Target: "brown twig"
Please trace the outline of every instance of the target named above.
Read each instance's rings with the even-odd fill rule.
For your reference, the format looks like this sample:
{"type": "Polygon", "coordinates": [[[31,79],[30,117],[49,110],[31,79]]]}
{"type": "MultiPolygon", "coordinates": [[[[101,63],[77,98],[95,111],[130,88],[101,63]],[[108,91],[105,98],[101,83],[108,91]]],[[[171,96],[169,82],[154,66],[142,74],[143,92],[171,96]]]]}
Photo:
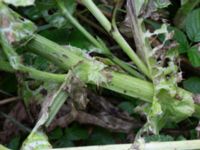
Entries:
{"type": "Polygon", "coordinates": [[[20,99],[20,97],[12,97],[10,98],[5,99],[1,100],[0,101],[0,105],[4,105],[14,101],[16,101],[20,99]]]}

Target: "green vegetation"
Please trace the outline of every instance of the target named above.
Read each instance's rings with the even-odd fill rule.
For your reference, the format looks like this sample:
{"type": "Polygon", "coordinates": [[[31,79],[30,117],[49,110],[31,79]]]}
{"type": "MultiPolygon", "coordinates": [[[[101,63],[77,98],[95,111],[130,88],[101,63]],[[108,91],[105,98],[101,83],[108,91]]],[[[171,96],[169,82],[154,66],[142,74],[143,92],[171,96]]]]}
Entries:
{"type": "MultiPolygon", "coordinates": [[[[23,149],[21,150],[60,148],[83,146],[96,145],[119,144],[119,149],[123,148],[122,143],[133,143],[132,149],[162,149],[168,146],[168,149],[198,149],[200,141],[196,140],[199,134],[200,104],[200,24],[200,9],[198,0],[182,0],[178,1],[162,0],[142,0],[138,1],[130,0],[125,1],[119,0],[108,1],[80,0],[0,0],[0,110],[0,135],[1,149],[23,149]],[[157,144],[151,141],[159,141],[157,144]]],[[[115,147],[118,145],[111,145],[105,148],[115,147]]],[[[126,148],[132,145],[124,145],[126,148]]]]}

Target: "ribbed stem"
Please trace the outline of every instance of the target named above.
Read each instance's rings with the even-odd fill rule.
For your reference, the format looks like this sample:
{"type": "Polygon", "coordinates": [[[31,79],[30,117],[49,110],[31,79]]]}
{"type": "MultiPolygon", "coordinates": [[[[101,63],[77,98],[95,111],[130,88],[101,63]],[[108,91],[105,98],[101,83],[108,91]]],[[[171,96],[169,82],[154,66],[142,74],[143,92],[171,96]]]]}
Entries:
{"type": "MultiPolygon", "coordinates": [[[[101,86],[112,91],[135,98],[148,102],[152,102],[153,94],[153,84],[149,82],[136,78],[120,73],[115,72],[111,71],[106,71],[106,70],[102,72],[102,74],[108,76],[112,80],[108,83],[104,85],[99,85],[101,86]]],[[[52,63],[56,64],[66,70],[76,65],[74,62],[77,62],[76,57],[68,57],[75,55],[72,51],[66,51],[69,49],[66,49],[47,39],[36,34],[35,39],[34,39],[28,43],[28,48],[32,51],[36,53],[42,54],[42,56],[52,61],[52,63]],[[59,54],[61,52],[62,54],[64,50],[66,52],[64,56],[59,54]],[[60,61],[56,60],[58,55],[61,56],[58,58],[60,61]],[[50,57],[49,55],[49,50],[51,53],[50,57]]],[[[195,117],[200,118],[200,107],[199,105],[195,105],[195,114],[194,112],[195,117]]],[[[81,58],[77,56],[79,60],[90,61],[84,58],[81,58]]],[[[188,92],[184,90],[180,88],[181,92],[188,92]]],[[[95,83],[90,83],[93,84],[95,83]]]]}
{"type": "MultiPolygon", "coordinates": [[[[112,91],[135,98],[148,102],[152,102],[153,92],[153,84],[149,82],[120,73],[108,71],[104,71],[103,74],[111,77],[111,81],[105,85],[100,85],[103,87],[112,91]]],[[[32,40],[28,45],[31,51],[41,54],[46,58],[50,60],[54,63],[63,68],[67,70],[72,67],[68,64],[65,62],[70,62],[71,65],[76,65],[73,63],[77,61],[73,60],[74,59],[79,58],[79,60],[82,60],[89,61],[85,59],[78,57],[68,57],[75,55],[70,51],[66,51],[68,50],[64,48],[49,40],[38,35],[36,35],[35,39],[32,40]],[[63,53],[63,50],[67,52],[65,55],[60,55],[59,52],[63,53]],[[61,61],[57,61],[57,57],[58,55],[62,56],[58,59],[61,61]],[[53,55],[49,55],[49,52],[49,50],[52,54],[53,55]],[[48,47],[48,51],[45,51],[48,47]],[[64,61],[64,64],[60,63],[64,61]]],[[[48,81],[63,82],[65,78],[65,75],[54,74],[41,71],[31,68],[23,66],[21,69],[22,72],[30,74],[30,78],[46,81],[48,81]]],[[[0,61],[0,70],[11,72],[12,72],[16,71],[9,65],[10,64],[3,61],[0,61]]],[[[200,118],[200,107],[199,105],[195,105],[195,112],[193,115],[198,118],[200,118]]],[[[188,92],[182,89],[178,89],[184,92],[188,92]]]]}
{"type": "MultiPolygon", "coordinates": [[[[55,64],[59,66],[65,70],[67,70],[71,68],[76,65],[77,65],[78,62],[84,61],[90,63],[90,60],[78,56],[73,53],[73,51],[68,49],[69,48],[64,48],[53,42],[39,35],[36,35],[34,39],[28,43],[27,48],[27,49],[48,59],[55,64]]],[[[152,85],[151,83],[126,75],[119,73],[108,71],[104,71],[103,74],[109,76],[111,76],[112,79],[110,84],[102,85],[104,87],[117,92],[134,97],[147,101],[151,101],[152,97],[153,90],[152,85]],[[141,92],[143,91],[142,88],[146,92],[141,92]]]]}
{"type": "Polygon", "coordinates": [[[111,53],[109,49],[107,48],[105,44],[102,44],[96,39],[75,19],[70,13],[64,5],[64,3],[62,1],[58,0],[56,0],[57,3],[61,10],[62,10],[63,14],[66,18],[67,19],[84,35],[95,47],[96,45],[96,47],[101,49],[103,54],[106,54],[112,61],[118,65],[124,70],[128,72],[130,74],[136,77],[142,78],[144,79],[144,77],[142,77],[142,75],[132,68],[126,64],[121,60],[119,59],[111,53]]]}
{"type": "Polygon", "coordinates": [[[92,0],[81,0],[81,1],[90,11],[93,15],[99,22],[104,28],[108,33],[110,33],[115,40],[121,47],[122,49],[129,57],[141,71],[142,72],[148,77],[151,78],[147,67],[144,63],[137,55],[132,49],[130,46],[119,32],[120,31],[116,30],[117,29],[112,30],[112,26],[108,19],[107,19],[99,9],[93,2],[92,0]]]}

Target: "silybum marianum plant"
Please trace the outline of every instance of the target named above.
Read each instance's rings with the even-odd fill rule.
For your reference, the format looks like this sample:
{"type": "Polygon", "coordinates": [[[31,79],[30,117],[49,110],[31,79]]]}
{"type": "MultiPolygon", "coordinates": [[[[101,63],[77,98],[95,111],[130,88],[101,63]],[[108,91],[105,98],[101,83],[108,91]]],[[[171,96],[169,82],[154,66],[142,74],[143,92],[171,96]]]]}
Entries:
{"type": "MultiPolygon", "coordinates": [[[[73,0],[63,1],[59,0],[49,1],[53,8],[54,13],[47,12],[39,0],[35,2],[31,0],[23,1],[14,1],[4,0],[0,2],[0,36],[1,52],[0,61],[0,70],[17,74],[19,85],[19,93],[28,110],[31,104],[30,97],[35,97],[37,103],[41,103],[41,108],[35,126],[23,144],[21,149],[31,149],[52,148],[42,128],[49,127],[56,115],[67,100],[71,98],[70,103],[74,113],[85,110],[89,101],[87,97],[87,90],[93,87],[102,88],[143,102],[138,105],[136,109],[138,113],[145,115],[147,119],[146,123],[138,132],[135,145],[140,141],[145,133],[152,133],[156,134],[169,123],[178,123],[192,116],[199,118],[200,114],[200,106],[194,102],[195,95],[179,87],[178,84],[181,80],[181,72],[177,60],[179,53],[180,46],[171,41],[178,36],[178,30],[166,23],[156,24],[154,29],[150,31],[145,25],[148,20],[147,18],[152,15],[158,10],[164,9],[171,4],[168,0],[163,1],[155,0],[144,1],[126,0],[126,6],[127,12],[125,20],[123,24],[130,27],[134,40],[136,49],[134,50],[126,39],[122,35],[119,30],[117,22],[118,11],[124,1],[116,0],[111,21],[105,15],[92,0],[83,0],[77,1],[73,0]],[[88,47],[88,51],[99,53],[105,58],[92,57],[82,49],[74,46],[68,45],[63,46],[40,35],[40,31],[50,27],[44,26],[38,28],[34,22],[18,14],[21,11],[15,11],[8,6],[17,7],[24,7],[24,14],[29,18],[29,13],[25,6],[35,5],[36,9],[40,4],[41,8],[38,14],[42,15],[51,27],[61,28],[65,26],[64,30],[70,30],[67,28],[76,28],[89,42],[92,48],[88,47]],[[95,35],[90,33],[88,29],[82,25],[74,15],[77,3],[79,3],[89,11],[107,33],[117,44],[126,55],[133,65],[131,65],[115,56],[106,42],[95,35]],[[29,62],[36,56],[44,59],[46,67],[42,68],[29,62]],[[41,87],[33,93],[28,89],[29,81],[35,81],[34,86],[38,85],[41,87]],[[47,91],[45,95],[40,94],[41,88],[47,91]],[[118,67],[115,69],[111,68],[111,64],[118,67]],[[154,42],[158,39],[159,42],[154,42]]],[[[186,11],[191,11],[198,3],[192,4],[185,2],[176,15],[181,15],[183,10],[186,6],[191,7],[186,11]]],[[[198,36],[192,35],[196,33],[188,31],[190,40],[198,41],[198,36]]],[[[190,30],[188,26],[186,21],[186,30],[190,30]]],[[[178,26],[182,26],[185,22],[181,22],[178,26]]],[[[193,63],[198,66],[198,60],[193,63]]],[[[184,21],[189,18],[185,17],[184,21]]],[[[190,52],[186,52],[191,56],[190,52]]]]}

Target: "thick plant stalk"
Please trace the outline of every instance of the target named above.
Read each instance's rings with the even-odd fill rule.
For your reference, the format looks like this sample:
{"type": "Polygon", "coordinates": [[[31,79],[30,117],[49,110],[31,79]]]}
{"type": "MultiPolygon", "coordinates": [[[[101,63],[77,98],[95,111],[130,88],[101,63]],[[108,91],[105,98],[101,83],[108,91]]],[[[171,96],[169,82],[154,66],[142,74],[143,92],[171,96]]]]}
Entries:
{"type": "Polygon", "coordinates": [[[63,14],[66,18],[67,19],[84,35],[92,44],[98,48],[100,48],[103,54],[107,55],[112,61],[118,65],[123,69],[129,73],[130,74],[134,76],[139,78],[144,79],[144,77],[138,72],[129,66],[121,60],[119,59],[111,53],[109,49],[108,49],[104,43],[101,43],[96,39],[81,25],[70,13],[64,5],[62,1],[58,0],[57,1],[57,3],[63,14]]]}
{"type": "MultiPolygon", "coordinates": [[[[140,145],[142,146],[137,148],[139,149],[146,150],[198,150],[200,146],[200,140],[189,140],[187,141],[176,141],[170,142],[172,141],[166,142],[152,142],[144,144],[140,145]]],[[[55,150],[89,150],[122,150],[126,150],[131,149],[132,144],[115,144],[117,145],[113,145],[95,146],[78,147],[66,148],[62,148],[52,149],[55,150]]]]}
{"type": "MultiPolygon", "coordinates": [[[[48,59],[55,64],[66,70],[70,69],[75,66],[80,62],[84,62],[92,63],[93,66],[93,62],[88,59],[76,55],[70,48],[71,47],[65,48],[64,48],[53,42],[39,35],[36,35],[34,39],[27,44],[27,49],[48,59]]],[[[107,71],[105,69],[102,73],[102,75],[104,75],[111,78],[111,79],[110,83],[105,85],[101,85],[108,89],[110,89],[119,93],[144,100],[150,102],[152,98],[151,95],[153,92],[152,84],[148,82],[126,75],[119,73],[111,71],[107,71]],[[146,92],[142,92],[144,88],[146,92]]],[[[85,77],[79,77],[84,80],[85,77]]],[[[96,83],[91,83],[94,84],[96,83]]]]}
{"type": "MultiPolygon", "coordinates": [[[[136,78],[132,77],[128,75],[111,71],[106,71],[105,69],[102,73],[102,74],[110,77],[110,81],[109,83],[100,85],[101,86],[112,91],[135,98],[151,103],[152,102],[153,94],[153,84],[149,82],[136,78]]],[[[39,35],[36,35],[34,39],[28,43],[28,49],[33,52],[37,54],[39,54],[53,62],[55,64],[66,70],[70,69],[71,68],[79,62],[77,61],[89,61],[89,60],[85,58],[81,58],[80,56],[75,56],[71,50],[66,48],[64,48],[53,42],[39,35]],[[78,59],[78,60],[72,60],[74,59],[78,59]],[[74,57],[69,57],[72,56],[74,57]]],[[[198,118],[200,118],[200,107],[199,105],[195,105],[195,111],[194,116],[198,118]]],[[[187,92],[187,93],[192,95],[192,94],[180,88],[178,89],[182,92],[187,92]]],[[[96,83],[92,83],[90,84],[94,84],[96,83]]]]}
{"type": "Polygon", "coordinates": [[[144,63],[137,55],[132,49],[130,46],[123,37],[118,30],[112,30],[112,26],[110,22],[109,21],[98,8],[93,2],[92,0],[81,0],[81,1],[90,11],[93,15],[99,22],[104,28],[108,33],[110,33],[117,43],[120,45],[123,50],[135,64],[147,77],[151,78],[149,71],[147,67],[144,63]]]}
{"type": "Polygon", "coordinates": [[[175,18],[174,19],[174,23],[177,27],[182,28],[184,28],[185,19],[186,19],[188,15],[200,2],[200,0],[188,0],[185,4],[181,6],[181,7],[176,14],[175,18]]]}

